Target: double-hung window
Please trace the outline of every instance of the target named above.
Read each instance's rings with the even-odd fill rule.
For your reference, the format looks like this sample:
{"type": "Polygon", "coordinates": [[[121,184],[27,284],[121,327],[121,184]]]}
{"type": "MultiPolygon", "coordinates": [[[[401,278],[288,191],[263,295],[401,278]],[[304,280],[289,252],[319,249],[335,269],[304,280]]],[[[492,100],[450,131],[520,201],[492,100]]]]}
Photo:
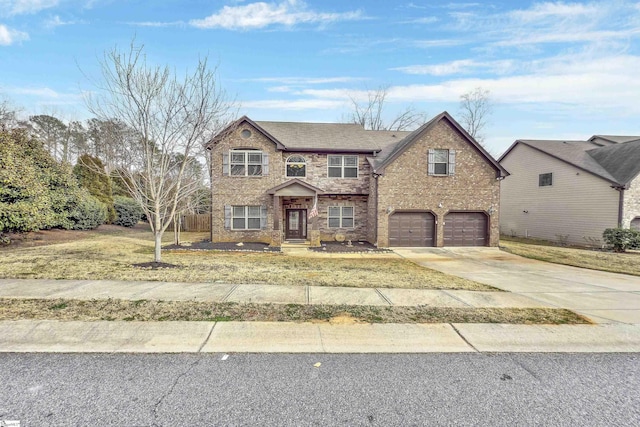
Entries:
{"type": "Polygon", "coordinates": [[[328,155],[328,176],[338,178],[358,178],[358,155],[328,155]]]}
{"type": "Polygon", "coordinates": [[[428,153],[428,175],[435,175],[446,176],[455,174],[455,157],[456,153],[455,150],[443,149],[430,149],[428,153]]]}
{"type": "Polygon", "coordinates": [[[253,150],[232,150],[230,153],[230,176],[263,176],[263,154],[261,151],[253,150]]]}
{"type": "Polygon", "coordinates": [[[328,228],[354,228],[354,207],[349,207],[343,206],[341,207],[328,207],[328,228]]]}
{"type": "Polygon", "coordinates": [[[232,206],[232,230],[259,230],[261,227],[261,206],[232,206]]]}

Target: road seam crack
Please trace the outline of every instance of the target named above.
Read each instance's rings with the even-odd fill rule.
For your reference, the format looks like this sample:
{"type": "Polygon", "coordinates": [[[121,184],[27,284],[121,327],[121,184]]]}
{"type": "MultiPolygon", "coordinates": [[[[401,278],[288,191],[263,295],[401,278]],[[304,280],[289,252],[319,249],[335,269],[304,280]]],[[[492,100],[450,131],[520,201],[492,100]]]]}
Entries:
{"type": "Polygon", "coordinates": [[[159,426],[157,419],[157,414],[158,408],[168,396],[172,394],[177,385],[180,380],[184,377],[201,361],[197,359],[191,363],[185,371],[179,374],[168,389],[158,400],[153,406],[151,410],[152,419],[152,426],[159,426]]]}

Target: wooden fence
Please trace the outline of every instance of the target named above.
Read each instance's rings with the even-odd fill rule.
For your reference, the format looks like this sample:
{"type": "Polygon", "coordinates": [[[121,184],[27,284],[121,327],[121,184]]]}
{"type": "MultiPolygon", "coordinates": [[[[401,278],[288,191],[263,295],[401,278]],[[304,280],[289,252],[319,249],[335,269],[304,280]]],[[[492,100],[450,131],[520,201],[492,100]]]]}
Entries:
{"type": "MultiPolygon", "coordinates": [[[[210,214],[196,214],[192,215],[183,215],[181,218],[181,231],[188,232],[206,232],[210,231],[211,225],[211,218],[210,214]]],[[[173,230],[173,221],[167,230],[173,230]]]]}

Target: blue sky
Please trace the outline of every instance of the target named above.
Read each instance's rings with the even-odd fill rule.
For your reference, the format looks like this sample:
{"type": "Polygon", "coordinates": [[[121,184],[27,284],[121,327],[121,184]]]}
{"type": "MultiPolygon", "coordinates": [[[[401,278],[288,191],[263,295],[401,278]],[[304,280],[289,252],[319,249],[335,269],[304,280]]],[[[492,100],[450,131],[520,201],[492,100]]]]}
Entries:
{"type": "Polygon", "coordinates": [[[194,65],[199,56],[207,55],[217,64],[221,83],[240,103],[240,112],[256,120],[338,122],[348,111],[348,96],[362,97],[366,90],[388,85],[388,117],[410,105],[432,116],[446,110],[456,118],[460,95],[479,86],[490,91],[495,109],[485,132],[488,149],[499,155],[517,138],[585,139],[593,134],[640,134],[640,1],[553,2],[503,1],[488,2],[283,0],[261,2],[243,1],[0,0],[0,93],[27,114],[53,114],[69,119],[88,119],[81,94],[95,89],[85,75],[98,77],[98,61],[105,51],[117,45],[126,48],[133,38],[145,47],[150,63],[169,64],[180,72],[194,65]]]}

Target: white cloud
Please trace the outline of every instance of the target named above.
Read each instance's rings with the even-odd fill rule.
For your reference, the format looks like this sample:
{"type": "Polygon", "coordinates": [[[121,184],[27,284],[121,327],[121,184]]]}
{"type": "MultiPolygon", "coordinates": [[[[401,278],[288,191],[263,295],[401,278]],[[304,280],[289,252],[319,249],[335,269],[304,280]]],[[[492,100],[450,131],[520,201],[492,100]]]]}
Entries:
{"type": "Polygon", "coordinates": [[[468,74],[472,72],[485,71],[500,74],[504,74],[514,69],[514,61],[510,60],[501,60],[481,62],[470,59],[464,59],[462,60],[456,60],[446,63],[423,65],[416,65],[392,68],[392,70],[399,71],[409,74],[429,75],[438,76],[443,76],[455,74],[468,74]]]}
{"type": "Polygon", "coordinates": [[[59,2],[58,0],[0,0],[0,10],[2,14],[9,15],[33,14],[45,9],[51,8],[57,6],[59,2]]]}
{"type": "Polygon", "coordinates": [[[29,35],[25,32],[18,31],[10,28],[0,23],[0,46],[8,46],[15,43],[29,39],[29,35]]]}
{"type": "Polygon", "coordinates": [[[595,4],[570,3],[556,2],[545,2],[543,3],[534,4],[532,8],[523,10],[516,10],[509,13],[511,17],[518,21],[525,22],[530,22],[537,21],[551,17],[556,18],[584,19],[585,16],[597,16],[601,11],[601,5],[595,4]]]}
{"type": "Polygon", "coordinates": [[[434,39],[430,40],[414,40],[411,44],[416,47],[423,48],[431,48],[448,47],[459,46],[464,44],[468,44],[471,40],[457,39],[434,39]]]}
{"type": "Polygon", "coordinates": [[[399,22],[402,24],[431,24],[439,21],[440,20],[436,17],[432,16],[428,16],[426,17],[422,17],[406,20],[399,22]]]}
{"type": "Polygon", "coordinates": [[[69,92],[60,92],[48,87],[7,87],[3,89],[9,94],[20,95],[24,97],[30,97],[34,98],[37,105],[80,105],[82,104],[85,93],[69,92]]]}
{"type": "Polygon", "coordinates": [[[232,30],[245,30],[265,28],[274,25],[281,25],[290,27],[299,24],[323,24],[341,21],[364,19],[363,13],[359,11],[352,11],[341,13],[328,13],[309,10],[304,2],[300,0],[285,0],[280,3],[273,3],[259,2],[236,6],[225,6],[216,13],[203,19],[194,19],[189,22],[192,26],[205,29],[214,28],[220,28],[232,30]]]}
{"type": "Polygon", "coordinates": [[[344,101],[336,100],[314,99],[297,99],[295,100],[265,100],[247,101],[242,103],[243,108],[269,109],[280,110],[334,110],[344,107],[345,103],[344,101]]]}
{"type": "Polygon", "coordinates": [[[135,26],[146,27],[159,27],[157,28],[176,26],[184,26],[186,22],[182,21],[167,22],[151,21],[144,21],[142,22],[127,22],[126,24],[135,26]]]}
{"type": "Polygon", "coordinates": [[[640,34],[640,15],[637,3],[623,0],[612,2],[569,3],[561,2],[551,2],[537,3],[528,8],[498,13],[486,13],[482,10],[471,12],[455,12],[448,15],[455,21],[449,28],[460,32],[476,34],[476,42],[485,43],[486,47],[500,48],[505,47],[515,47],[522,49],[548,44],[572,43],[591,44],[635,38],[640,34]]]}
{"type": "Polygon", "coordinates": [[[61,26],[73,25],[78,24],[83,24],[86,22],[84,21],[74,21],[76,20],[69,21],[65,21],[61,19],[58,15],[54,15],[48,19],[44,22],[45,27],[50,29],[54,29],[61,26]]]}
{"type": "Polygon", "coordinates": [[[596,109],[610,109],[623,114],[640,114],[640,105],[637,101],[637,95],[640,91],[640,81],[637,77],[636,70],[640,69],[640,56],[623,55],[595,58],[580,55],[554,58],[535,62],[537,70],[524,74],[482,79],[476,78],[449,80],[439,84],[425,85],[393,86],[389,90],[389,101],[427,101],[454,102],[458,100],[460,95],[476,87],[488,89],[496,102],[506,104],[534,103],[564,105],[570,108],[577,108],[589,111],[596,109]]]}
{"type": "Polygon", "coordinates": [[[285,85],[309,85],[316,84],[339,83],[353,82],[357,81],[366,80],[365,78],[342,76],[337,77],[264,77],[249,79],[245,79],[242,81],[269,82],[281,83],[285,85]]]}

